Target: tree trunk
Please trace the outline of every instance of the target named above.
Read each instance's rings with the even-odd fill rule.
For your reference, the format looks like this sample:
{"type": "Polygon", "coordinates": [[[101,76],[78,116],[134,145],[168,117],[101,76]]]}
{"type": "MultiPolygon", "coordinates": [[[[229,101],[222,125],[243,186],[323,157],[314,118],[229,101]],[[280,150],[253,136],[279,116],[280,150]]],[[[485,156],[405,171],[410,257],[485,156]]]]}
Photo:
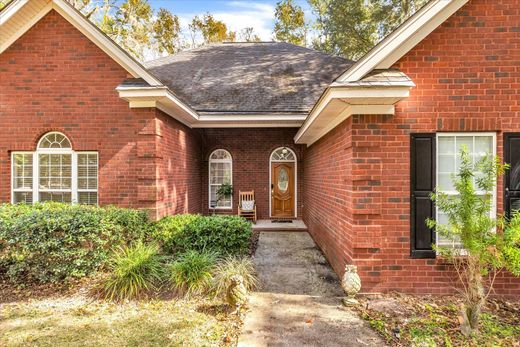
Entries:
{"type": "Polygon", "coordinates": [[[461,324],[461,329],[464,334],[468,335],[473,332],[478,331],[480,316],[483,307],[485,303],[485,296],[480,264],[476,261],[474,262],[470,260],[468,263],[468,280],[466,290],[466,296],[462,311],[463,322],[461,324]]]}

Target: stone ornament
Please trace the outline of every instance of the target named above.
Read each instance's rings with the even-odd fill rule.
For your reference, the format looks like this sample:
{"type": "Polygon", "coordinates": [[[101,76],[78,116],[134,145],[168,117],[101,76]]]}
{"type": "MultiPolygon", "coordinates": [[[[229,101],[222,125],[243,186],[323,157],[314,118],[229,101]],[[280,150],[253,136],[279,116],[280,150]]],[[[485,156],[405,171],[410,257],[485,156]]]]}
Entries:
{"type": "Polygon", "coordinates": [[[341,284],[343,289],[348,296],[343,301],[345,305],[350,305],[358,303],[356,299],[354,298],[356,294],[360,291],[361,287],[361,280],[357,272],[357,266],[353,265],[345,265],[345,270],[341,284]]]}

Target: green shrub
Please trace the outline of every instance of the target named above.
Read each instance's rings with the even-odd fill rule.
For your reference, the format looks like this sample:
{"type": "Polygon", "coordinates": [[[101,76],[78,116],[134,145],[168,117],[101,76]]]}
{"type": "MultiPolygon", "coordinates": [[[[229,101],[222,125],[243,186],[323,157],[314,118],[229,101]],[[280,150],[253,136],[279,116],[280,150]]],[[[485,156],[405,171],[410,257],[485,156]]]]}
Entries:
{"type": "Polygon", "coordinates": [[[190,250],[195,250],[201,252],[205,250],[213,251],[224,255],[229,254],[233,255],[238,254],[243,254],[247,252],[250,238],[252,234],[250,222],[241,217],[233,216],[211,216],[189,215],[186,214],[166,217],[156,223],[152,235],[162,246],[164,251],[171,254],[178,252],[184,252],[190,250]]]}
{"type": "Polygon", "coordinates": [[[18,204],[14,205],[8,204],[0,205],[0,263],[11,280],[18,283],[37,282],[56,282],[70,278],[88,276],[103,266],[113,247],[126,244],[131,241],[143,239],[149,223],[145,212],[113,207],[103,208],[91,206],[54,203],[44,203],[31,205],[18,204]]]}
{"type": "Polygon", "coordinates": [[[187,225],[199,218],[204,218],[199,215],[189,214],[178,214],[180,215],[168,216],[163,218],[159,221],[155,223],[152,233],[152,237],[161,244],[164,252],[172,254],[174,253],[177,246],[177,239],[184,231],[187,225]]]}
{"type": "Polygon", "coordinates": [[[194,294],[202,293],[209,289],[213,278],[212,275],[212,271],[217,259],[217,253],[205,251],[200,253],[194,250],[190,250],[179,255],[175,262],[170,265],[170,279],[173,286],[177,290],[182,291],[189,295],[194,294]]]}
{"type": "Polygon", "coordinates": [[[110,277],[106,280],[104,288],[106,297],[112,299],[122,299],[138,297],[144,292],[151,289],[156,289],[155,285],[161,281],[165,273],[164,261],[164,257],[159,254],[159,248],[154,244],[150,244],[146,245],[141,242],[139,242],[130,247],[119,247],[113,254],[109,262],[110,277]]]}
{"type": "Polygon", "coordinates": [[[247,290],[249,291],[255,288],[258,282],[255,273],[255,269],[253,261],[249,258],[232,256],[232,257],[225,258],[218,262],[214,269],[214,278],[213,282],[214,290],[216,295],[224,295],[227,289],[231,284],[231,277],[238,275],[242,277],[244,281],[243,282],[247,290]]]}

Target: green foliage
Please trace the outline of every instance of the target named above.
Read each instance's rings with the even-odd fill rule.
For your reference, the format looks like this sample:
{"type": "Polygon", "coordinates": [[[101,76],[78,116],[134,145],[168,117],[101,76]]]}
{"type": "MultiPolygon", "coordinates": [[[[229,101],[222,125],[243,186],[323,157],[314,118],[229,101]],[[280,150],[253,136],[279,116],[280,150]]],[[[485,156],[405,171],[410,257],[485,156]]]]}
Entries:
{"type": "Polygon", "coordinates": [[[220,185],[216,193],[218,198],[217,203],[217,205],[219,200],[231,197],[233,193],[233,186],[230,184],[228,183],[224,183],[220,185]]]}
{"type": "Polygon", "coordinates": [[[179,235],[175,240],[176,248],[181,251],[194,249],[198,251],[211,250],[221,254],[243,254],[247,252],[250,238],[252,234],[251,225],[248,221],[243,218],[236,216],[207,216],[209,217],[196,218],[193,222],[186,225],[184,232],[179,235]]]}
{"type": "Polygon", "coordinates": [[[442,224],[432,220],[427,221],[428,226],[455,244],[460,243],[462,247],[435,247],[439,254],[448,259],[453,264],[460,281],[464,302],[462,310],[462,320],[461,329],[467,336],[478,329],[480,313],[493,286],[493,279],[497,272],[504,268],[508,269],[514,274],[520,274],[520,254],[518,247],[520,236],[520,216],[517,212],[509,222],[500,216],[496,219],[493,215],[494,210],[493,195],[497,179],[507,169],[507,165],[501,164],[499,160],[491,156],[484,156],[479,162],[474,163],[466,147],[463,147],[460,157],[461,161],[459,172],[452,179],[453,185],[458,194],[450,195],[438,190],[431,197],[438,209],[448,216],[448,224],[442,224]]]}
{"type": "Polygon", "coordinates": [[[0,205],[0,264],[11,280],[18,283],[37,282],[56,282],[70,278],[90,275],[104,265],[112,247],[143,239],[148,225],[147,214],[142,211],[123,209],[113,207],[103,208],[90,206],[55,203],[44,203],[31,205],[18,204],[14,205],[8,204],[0,205]]]}
{"type": "Polygon", "coordinates": [[[154,230],[152,234],[155,239],[160,242],[165,251],[172,254],[176,252],[184,252],[188,250],[194,250],[198,251],[211,250],[221,254],[243,254],[247,252],[251,235],[251,224],[243,218],[235,216],[209,216],[187,215],[177,215],[164,218],[156,223],[154,230]]]}
{"type": "Polygon", "coordinates": [[[104,286],[105,296],[110,299],[124,299],[138,297],[142,295],[145,291],[156,288],[156,284],[161,282],[165,273],[164,268],[164,257],[159,254],[159,250],[157,246],[153,244],[144,245],[141,241],[132,246],[119,247],[113,254],[109,261],[110,276],[106,280],[104,286]]]}
{"type": "Polygon", "coordinates": [[[249,292],[257,286],[258,281],[255,275],[255,268],[253,262],[250,258],[232,256],[222,260],[215,266],[214,273],[214,290],[217,295],[223,295],[232,283],[231,278],[237,275],[241,276],[243,279],[243,284],[249,292]]]}
{"type": "Polygon", "coordinates": [[[174,253],[177,247],[178,243],[177,239],[182,236],[185,231],[186,226],[198,219],[203,217],[199,215],[189,214],[180,214],[178,215],[168,216],[155,223],[152,233],[152,237],[161,244],[163,251],[170,254],[174,253]]]}
{"type": "Polygon", "coordinates": [[[306,42],[306,35],[307,27],[305,21],[304,13],[301,7],[295,4],[293,0],[282,0],[277,3],[275,13],[275,18],[276,18],[274,30],[275,39],[279,41],[292,43],[298,45],[305,46],[306,42]]]}
{"type": "Polygon", "coordinates": [[[170,266],[170,280],[173,286],[178,290],[184,292],[189,295],[203,293],[209,289],[213,278],[212,274],[217,258],[217,253],[209,251],[199,252],[194,250],[190,250],[179,255],[175,261],[170,266]]]}
{"type": "Polygon", "coordinates": [[[406,0],[402,1],[384,0],[308,0],[317,18],[314,28],[319,34],[313,44],[313,48],[330,53],[340,55],[350,59],[357,60],[366,53],[379,41],[427,2],[427,0],[406,0]]]}
{"type": "Polygon", "coordinates": [[[461,164],[459,172],[452,179],[457,195],[450,195],[438,190],[432,197],[438,209],[446,214],[448,218],[448,224],[438,223],[432,220],[427,221],[428,226],[436,229],[441,235],[455,243],[461,242],[462,248],[444,247],[437,247],[437,251],[442,255],[451,259],[455,257],[464,256],[475,258],[480,265],[481,275],[487,275],[490,269],[496,270],[504,267],[514,273],[520,273],[519,258],[517,247],[520,237],[520,215],[515,214],[509,222],[502,217],[495,218],[492,213],[494,208],[493,199],[493,192],[495,188],[497,177],[503,174],[507,166],[500,163],[499,159],[491,156],[486,156],[474,164],[467,148],[463,148],[461,152],[461,164]]]}
{"type": "Polygon", "coordinates": [[[221,21],[214,18],[212,14],[206,13],[200,18],[199,16],[195,16],[189,26],[193,36],[199,34],[203,37],[204,44],[219,43],[226,41],[232,42],[236,40],[236,32],[229,31],[225,23],[221,21]]]}
{"type": "Polygon", "coordinates": [[[157,18],[153,25],[153,31],[159,53],[164,53],[172,54],[178,52],[182,48],[182,44],[180,41],[180,36],[181,30],[179,18],[164,8],[160,8],[157,14],[157,18]]]}

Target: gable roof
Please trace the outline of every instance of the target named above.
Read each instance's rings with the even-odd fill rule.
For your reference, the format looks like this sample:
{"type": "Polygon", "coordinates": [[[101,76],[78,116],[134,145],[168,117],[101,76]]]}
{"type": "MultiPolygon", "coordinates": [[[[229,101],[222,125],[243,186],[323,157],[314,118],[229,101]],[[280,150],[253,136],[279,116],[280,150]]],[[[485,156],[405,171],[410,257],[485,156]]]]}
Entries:
{"type": "Polygon", "coordinates": [[[358,61],[350,67],[335,80],[338,82],[351,82],[360,80],[368,73],[375,69],[388,69],[441,24],[465,4],[470,0],[431,0],[418,11],[410,17],[374,47],[358,61]]]}
{"type": "MultiPolygon", "coordinates": [[[[65,0],[14,0],[0,11],[0,54],[4,51],[48,13],[53,10],[57,12],[89,39],[133,76],[145,80],[147,84],[156,88],[166,88],[160,80],[149,71],[138,61],[105,34],[94,24],[90,21],[71,4],[65,0]]],[[[196,114],[192,109],[177,98],[172,92],[169,96],[177,113],[181,113],[185,118],[196,118],[196,114]]]]}
{"type": "Polygon", "coordinates": [[[261,42],[259,43],[231,43],[215,44],[186,51],[145,63],[146,67],[185,102],[189,104],[201,114],[209,113],[216,114],[308,113],[319,98],[324,89],[343,71],[352,65],[352,61],[326,54],[318,51],[287,43],[277,42],[261,42]]]}

